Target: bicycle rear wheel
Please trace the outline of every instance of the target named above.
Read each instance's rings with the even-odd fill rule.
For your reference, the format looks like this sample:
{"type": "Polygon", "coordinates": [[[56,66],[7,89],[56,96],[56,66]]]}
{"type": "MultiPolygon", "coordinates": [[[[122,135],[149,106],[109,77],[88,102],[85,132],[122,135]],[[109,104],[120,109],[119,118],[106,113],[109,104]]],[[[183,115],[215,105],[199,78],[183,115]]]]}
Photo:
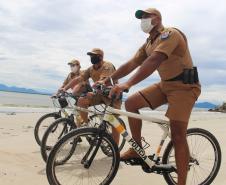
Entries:
{"type": "MultiPolygon", "coordinates": [[[[42,142],[41,145],[41,154],[44,161],[46,162],[50,152],[53,147],[57,142],[60,139],[71,130],[76,128],[76,126],[74,122],[71,119],[67,118],[60,118],[51,124],[47,129],[43,136],[42,142]]],[[[65,154],[65,159],[57,162],[59,163],[63,163],[72,154],[76,146],[74,143],[71,146],[71,150],[68,152],[67,157],[65,154]]]]}
{"type": "Polygon", "coordinates": [[[49,126],[49,125],[53,123],[56,119],[61,118],[61,116],[60,112],[52,112],[54,113],[49,113],[44,115],[41,117],[40,117],[35,126],[34,131],[35,141],[36,139],[37,144],[41,146],[41,141],[44,134],[44,133],[49,126]]]}
{"type": "Polygon", "coordinates": [[[109,134],[102,132],[97,128],[80,128],[70,132],[66,135],[55,145],[50,153],[47,163],[46,171],[48,180],[51,185],[56,185],[65,184],[69,185],[80,184],[87,185],[91,184],[93,185],[98,184],[107,185],[111,183],[117,172],[119,165],[119,153],[117,145],[109,134]],[[77,145],[73,155],[65,163],[61,165],[57,165],[56,162],[61,159],[65,152],[65,151],[70,150],[70,144],[78,139],[79,137],[82,138],[82,142],[77,145]],[[100,148],[101,142],[106,142],[111,149],[112,155],[107,157],[100,148]],[[89,167],[87,165],[92,157],[94,157],[89,167]],[[91,138],[90,142],[85,138],[91,138]],[[97,150],[96,154],[95,154],[94,150],[97,150]]]}
{"type": "MultiPolygon", "coordinates": [[[[189,169],[187,179],[187,185],[208,185],[212,183],[218,172],[221,164],[221,150],[219,144],[217,140],[211,133],[206,130],[198,128],[191,128],[193,129],[188,129],[187,134],[187,140],[189,147],[190,154],[189,169]]],[[[170,164],[176,166],[174,149],[171,141],[167,146],[162,159],[163,164],[170,164]]],[[[174,172],[170,173],[162,173],[167,183],[171,185],[177,185],[177,173],[174,172]]]]}

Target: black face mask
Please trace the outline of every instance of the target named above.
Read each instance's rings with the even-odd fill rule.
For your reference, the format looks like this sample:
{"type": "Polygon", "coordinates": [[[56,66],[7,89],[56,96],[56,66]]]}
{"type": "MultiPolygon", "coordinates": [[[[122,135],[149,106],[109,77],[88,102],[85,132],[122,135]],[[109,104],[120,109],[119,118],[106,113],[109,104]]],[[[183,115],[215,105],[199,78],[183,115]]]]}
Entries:
{"type": "Polygon", "coordinates": [[[96,64],[100,62],[101,60],[99,56],[95,55],[94,55],[92,56],[91,57],[91,62],[92,64],[96,64]]]}

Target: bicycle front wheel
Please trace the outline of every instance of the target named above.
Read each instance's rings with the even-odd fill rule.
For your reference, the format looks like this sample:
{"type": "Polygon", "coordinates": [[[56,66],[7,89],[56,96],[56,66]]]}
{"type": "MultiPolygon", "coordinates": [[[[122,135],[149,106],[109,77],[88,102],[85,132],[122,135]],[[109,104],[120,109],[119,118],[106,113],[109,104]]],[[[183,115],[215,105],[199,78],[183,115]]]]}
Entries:
{"type": "MultiPolygon", "coordinates": [[[[206,130],[198,128],[191,128],[193,129],[188,129],[187,134],[187,140],[189,147],[190,157],[188,174],[187,179],[187,185],[208,185],[212,183],[218,172],[221,164],[221,150],[219,144],[217,140],[211,133],[206,130]]],[[[168,164],[172,165],[176,167],[175,158],[175,154],[172,142],[170,142],[167,146],[162,159],[163,164],[168,164]]],[[[177,185],[177,173],[174,172],[170,173],[162,173],[167,183],[171,185],[177,185]]]]}
{"type": "Polygon", "coordinates": [[[62,184],[71,185],[80,184],[87,185],[91,184],[94,185],[96,184],[107,185],[111,183],[117,172],[119,165],[119,153],[117,145],[109,134],[102,132],[97,128],[80,128],[70,132],[66,135],[55,145],[50,153],[47,163],[46,171],[49,183],[52,185],[58,185],[62,184]],[[67,149],[69,151],[71,143],[75,142],[78,138],[82,138],[82,142],[76,145],[76,148],[71,158],[61,165],[57,165],[56,162],[61,159],[67,149]],[[102,142],[107,142],[111,150],[112,156],[106,156],[101,149],[100,146],[102,142]]]}
{"type": "MultiPolygon", "coordinates": [[[[66,134],[71,130],[76,128],[76,126],[74,122],[69,118],[60,118],[51,124],[47,129],[43,136],[42,142],[41,145],[41,154],[44,161],[46,162],[49,154],[54,145],[56,144],[58,140],[59,140],[66,134]]],[[[57,162],[60,163],[61,163],[68,159],[67,158],[71,156],[76,146],[77,145],[73,144],[71,146],[71,150],[69,151],[68,156],[65,156],[65,159],[60,161],[57,162]]]]}
{"type": "Polygon", "coordinates": [[[41,146],[41,141],[44,134],[44,133],[51,123],[55,121],[57,119],[61,118],[61,116],[60,112],[54,112],[46,114],[41,117],[40,117],[35,126],[34,131],[35,141],[36,139],[37,144],[41,146]]]}

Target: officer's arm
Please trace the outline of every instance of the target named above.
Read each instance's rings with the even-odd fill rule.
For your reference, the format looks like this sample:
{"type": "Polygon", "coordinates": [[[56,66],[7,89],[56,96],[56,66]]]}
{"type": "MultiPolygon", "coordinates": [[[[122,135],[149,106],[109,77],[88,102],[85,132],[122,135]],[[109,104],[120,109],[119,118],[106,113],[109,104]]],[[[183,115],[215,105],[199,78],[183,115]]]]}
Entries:
{"type": "Polygon", "coordinates": [[[115,81],[127,75],[131,72],[140,65],[139,64],[139,63],[134,62],[133,60],[129,60],[129,61],[121,66],[115,71],[111,77],[111,78],[115,81]]]}
{"type": "Polygon", "coordinates": [[[70,77],[70,73],[64,81],[61,87],[59,88],[61,89],[65,87],[69,82],[70,80],[69,81],[70,77]]]}
{"type": "Polygon", "coordinates": [[[64,88],[66,90],[67,90],[73,87],[81,81],[82,81],[82,77],[80,76],[79,76],[75,78],[68,83],[64,88]]]}
{"type": "Polygon", "coordinates": [[[147,58],[146,49],[145,51],[146,45],[146,43],[144,43],[138,50],[134,56],[126,63],[121,66],[115,71],[111,77],[114,81],[116,81],[121,78],[127,75],[139,66],[140,66],[143,61],[147,58]]]}
{"type": "Polygon", "coordinates": [[[127,83],[129,86],[130,87],[138,83],[143,80],[149,76],[159,67],[162,62],[168,58],[166,54],[159,52],[153,52],[153,54],[146,59],[142,64],[138,70],[136,72],[127,82],[127,83]]]}

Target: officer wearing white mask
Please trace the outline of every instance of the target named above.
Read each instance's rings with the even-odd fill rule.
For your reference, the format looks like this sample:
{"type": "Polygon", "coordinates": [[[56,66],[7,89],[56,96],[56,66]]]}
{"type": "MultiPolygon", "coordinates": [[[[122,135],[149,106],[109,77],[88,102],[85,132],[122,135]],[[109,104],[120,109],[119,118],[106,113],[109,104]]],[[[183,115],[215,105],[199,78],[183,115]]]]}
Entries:
{"type": "MultiPolygon", "coordinates": [[[[194,65],[191,57],[186,36],[179,30],[173,27],[169,27],[167,28],[162,25],[162,17],[159,11],[153,7],[145,10],[136,10],[135,17],[141,21],[141,29],[149,36],[146,41],[138,50],[134,56],[128,61],[119,67],[109,78],[104,80],[104,84],[110,81],[110,77],[114,81],[126,76],[136,69],[138,69],[129,78],[125,79],[124,83],[115,84],[110,93],[110,97],[112,94],[119,95],[124,89],[129,89],[151,75],[154,71],[158,71],[161,80],[157,83],[151,84],[128,97],[125,103],[125,107],[128,112],[139,113],[139,109],[147,107],[154,109],[164,104],[168,104],[168,108],[165,115],[170,121],[171,134],[175,152],[178,179],[177,184],[180,185],[185,185],[186,181],[189,157],[189,150],[186,138],[187,127],[192,109],[195,102],[199,96],[201,91],[201,87],[199,82],[197,69],[194,65]]],[[[129,118],[129,122],[130,128],[133,138],[141,148],[142,147],[141,136],[142,121],[138,119],[129,118]]],[[[141,157],[131,148],[120,155],[121,162],[141,157]]],[[[137,152],[140,148],[136,148],[137,152]]]]}
{"type": "MultiPolygon", "coordinates": [[[[58,93],[67,85],[74,79],[77,77],[78,77],[83,74],[83,71],[80,70],[81,66],[80,67],[80,62],[78,60],[74,59],[69,62],[68,63],[68,64],[70,67],[71,72],[69,73],[67,77],[64,81],[62,85],[58,91],[58,93]]],[[[82,92],[86,92],[87,88],[89,88],[89,86],[90,86],[88,81],[85,81],[81,80],[80,82],[74,85],[71,89],[76,89],[72,92],[76,95],[78,95],[82,93],[82,92]]]]}

